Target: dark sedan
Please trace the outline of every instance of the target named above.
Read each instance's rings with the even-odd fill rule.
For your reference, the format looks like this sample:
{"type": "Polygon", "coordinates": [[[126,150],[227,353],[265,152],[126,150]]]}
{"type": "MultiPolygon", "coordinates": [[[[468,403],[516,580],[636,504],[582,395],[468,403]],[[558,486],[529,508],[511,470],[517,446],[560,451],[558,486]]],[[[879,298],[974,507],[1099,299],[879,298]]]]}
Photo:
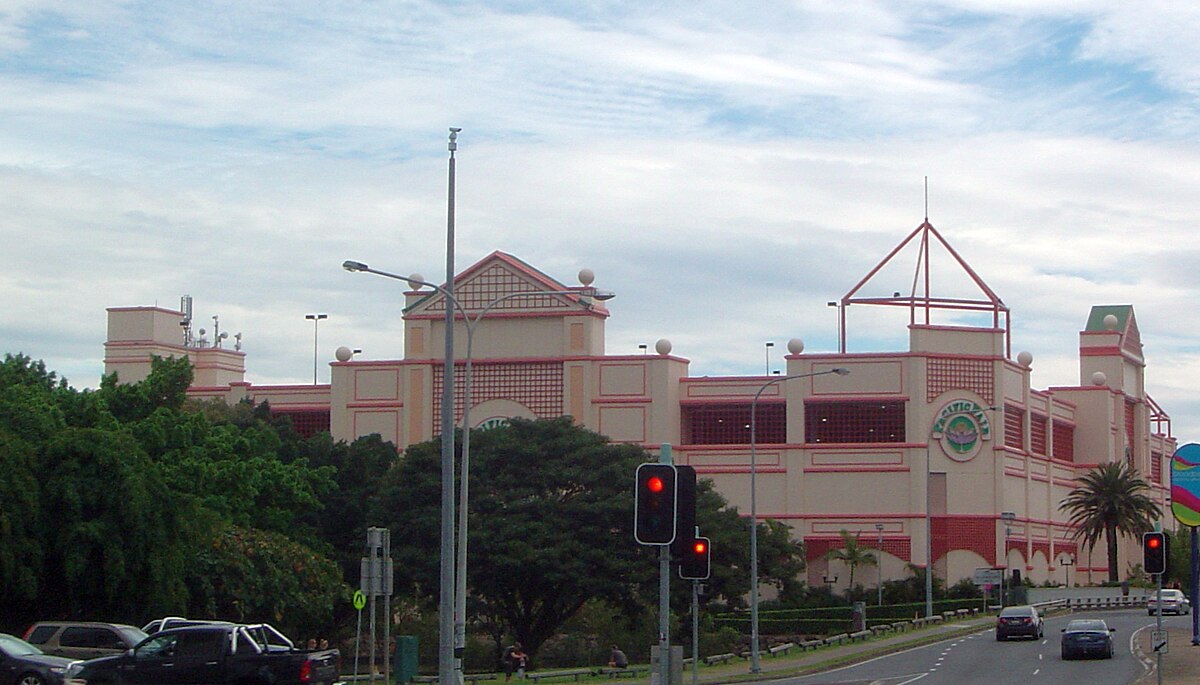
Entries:
{"type": "Polygon", "coordinates": [[[1015,636],[1021,636],[1039,639],[1044,636],[1044,621],[1035,607],[1027,606],[1013,606],[1004,608],[998,616],[995,630],[997,641],[1002,641],[1015,636]]]}
{"type": "Polygon", "coordinates": [[[1112,634],[1117,629],[1108,627],[1105,621],[1101,619],[1079,619],[1070,621],[1063,630],[1061,645],[1061,657],[1065,660],[1081,657],[1094,656],[1104,658],[1112,658],[1114,654],[1114,646],[1112,634]]]}
{"type": "Polygon", "coordinates": [[[63,675],[66,668],[73,660],[68,658],[46,655],[38,648],[18,638],[0,632],[0,683],[20,685],[60,685],[63,681],[63,675]]]}

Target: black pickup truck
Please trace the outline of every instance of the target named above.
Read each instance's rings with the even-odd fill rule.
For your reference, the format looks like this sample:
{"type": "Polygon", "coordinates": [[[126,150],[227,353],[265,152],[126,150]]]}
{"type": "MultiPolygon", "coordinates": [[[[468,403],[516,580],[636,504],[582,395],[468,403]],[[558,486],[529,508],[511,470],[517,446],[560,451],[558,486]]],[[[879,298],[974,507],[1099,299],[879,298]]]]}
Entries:
{"type": "Polygon", "coordinates": [[[154,634],[123,654],[73,663],[65,675],[65,685],[333,685],[339,682],[339,652],[335,649],[311,651],[298,650],[286,638],[270,640],[269,635],[282,637],[271,627],[263,625],[211,624],[170,629],[154,634]]]}

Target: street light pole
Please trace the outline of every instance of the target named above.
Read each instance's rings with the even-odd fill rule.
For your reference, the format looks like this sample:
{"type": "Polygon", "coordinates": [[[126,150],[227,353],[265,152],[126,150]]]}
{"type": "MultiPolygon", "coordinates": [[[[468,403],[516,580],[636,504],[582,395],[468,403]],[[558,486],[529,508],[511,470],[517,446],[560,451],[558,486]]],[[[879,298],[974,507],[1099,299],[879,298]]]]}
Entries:
{"type": "MultiPolygon", "coordinates": [[[[460,300],[445,287],[425,280],[416,275],[405,276],[370,268],[365,262],[343,261],[343,268],[349,271],[370,273],[405,282],[415,289],[422,286],[433,288],[447,300],[447,311],[456,312],[464,319],[467,339],[464,374],[464,400],[462,420],[462,451],[460,463],[460,483],[454,603],[454,648],[461,654],[465,647],[468,526],[469,480],[471,426],[470,422],[471,392],[473,373],[473,338],[478,325],[487,313],[502,302],[519,297],[550,295],[578,295],[601,301],[612,299],[615,294],[590,287],[566,290],[521,291],[502,295],[488,302],[472,317],[460,300]]],[[[461,676],[461,662],[456,669],[461,676]]]]}
{"type": "MultiPolygon", "coordinates": [[[[454,524],[455,520],[454,497],[454,452],[455,442],[453,412],[454,349],[453,345],[454,311],[448,304],[445,309],[443,388],[441,403],[441,516],[440,539],[439,612],[439,682],[443,685],[457,684],[455,677],[454,621],[453,613],[454,573],[454,524]]],[[[446,295],[453,296],[455,227],[455,184],[457,136],[461,129],[452,127],[449,133],[448,152],[447,233],[446,264],[446,295]]]]}
{"type": "Polygon", "coordinates": [[[751,555],[751,673],[761,673],[760,651],[759,647],[758,574],[757,521],[756,486],[756,409],[758,401],[764,391],[774,384],[789,380],[829,374],[844,376],[850,373],[850,369],[838,367],[822,371],[775,377],[762,384],[752,399],[750,417],[750,510],[751,527],[750,531],[751,555]]]}
{"type": "Polygon", "coordinates": [[[1008,562],[1007,564],[1009,538],[1011,533],[1011,523],[1016,517],[1016,513],[1009,511],[1005,511],[1000,514],[1001,521],[1003,519],[1005,526],[1005,538],[1003,555],[1004,559],[1004,563],[1002,571],[1000,587],[1000,606],[1002,610],[1005,606],[1004,583],[1004,576],[1008,570],[1008,562]]]}
{"type": "Polygon", "coordinates": [[[878,580],[877,584],[878,588],[878,606],[882,606],[882,556],[883,536],[884,524],[876,522],[875,527],[878,533],[877,560],[877,564],[878,580]]]}
{"type": "Polygon", "coordinates": [[[328,318],[327,314],[322,313],[306,314],[305,319],[313,321],[314,329],[313,382],[314,386],[318,383],[318,329],[319,321],[328,318]]]}

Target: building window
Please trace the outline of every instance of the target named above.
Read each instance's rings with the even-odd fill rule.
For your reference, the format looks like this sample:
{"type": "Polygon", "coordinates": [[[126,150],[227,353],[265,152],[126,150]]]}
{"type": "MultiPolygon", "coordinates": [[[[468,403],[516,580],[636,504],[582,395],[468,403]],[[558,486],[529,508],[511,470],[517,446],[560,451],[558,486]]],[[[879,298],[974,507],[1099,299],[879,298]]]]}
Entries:
{"type": "Polygon", "coordinates": [[[1005,442],[1006,446],[1020,450],[1024,450],[1024,417],[1025,413],[1023,409],[1010,405],[1006,405],[1004,413],[1005,425],[1005,442]]]}
{"type": "Polygon", "coordinates": [[[905,423],[905,401],[845,401],[841,402],[812,402],[805,405],[805,441],[811,443],[891,443],[906,442],[905,423]]]}
{"type": "Polygon", "coordinates": [[[1151,452],[1151,480],[1153,483],[1162,484],[1162,467],[1163,455],[1158,452],[1151,452]]]}
{"type": "Polygon", "coordinates": [[[1036,413],[1032,413],[1030,425],[1031,436],[1031,450],[1033,454],[1044,456],[1048,456],[1047,447],[1047,417],[1036,413]]]}
{"type": "Polygon", "coordinates": [[[272,415],[290,418],[293,427],[299,435],[306,439],[320,433],[330,431],[330,411],[273,411],[272,415]]]}
{"type": "Polygon", "coordinates": [[[1055,420],[1053,423],[1053,458],[1065,461],[1074,462],[1074,426],[1064,422],[1055,420]]]}
{"type": "MultiPolygon", "coordinates": [[[[681,408],[683,444],[697,445],[750,444],[750,421],[751,405],[747,403],[734,404],[718,404],[686,405],[681,408]]],[[[786,402],[759,402],[755,409],[755,442],[761,444],[786,442],[786,402]]]]}

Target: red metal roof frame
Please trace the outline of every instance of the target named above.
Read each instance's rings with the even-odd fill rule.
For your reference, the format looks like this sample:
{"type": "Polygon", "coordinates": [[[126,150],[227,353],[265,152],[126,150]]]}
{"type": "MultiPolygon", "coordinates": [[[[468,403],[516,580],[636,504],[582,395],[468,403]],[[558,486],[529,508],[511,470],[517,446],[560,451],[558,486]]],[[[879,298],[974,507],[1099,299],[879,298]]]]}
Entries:
{"type": "Polygon", "coordinates": [[[1008,307],[926,219],[838,301],[840,334],[840,353],[846,353],[846,308],[852,304],[861,304],[908,307],[910,311],[910,325],[918,325],[918,310],[924,310],[923,325],[932,326],[930,312],[936,310],[992,311],[993,317],[993,328],[1000,328],[1000,319],[1003,314],[1006,346],[1006,357],[1011,357],[1011,316],[1008,307]],[[919,234],[920,246],[911,291],[907,296],[895,295],[891,297],[856,297],[857,293],[919,234]],[[940,244],[984,295],[984,299],[970,299],[938,297],[931,295],[930,263],[931,235],[940,244]]]}

